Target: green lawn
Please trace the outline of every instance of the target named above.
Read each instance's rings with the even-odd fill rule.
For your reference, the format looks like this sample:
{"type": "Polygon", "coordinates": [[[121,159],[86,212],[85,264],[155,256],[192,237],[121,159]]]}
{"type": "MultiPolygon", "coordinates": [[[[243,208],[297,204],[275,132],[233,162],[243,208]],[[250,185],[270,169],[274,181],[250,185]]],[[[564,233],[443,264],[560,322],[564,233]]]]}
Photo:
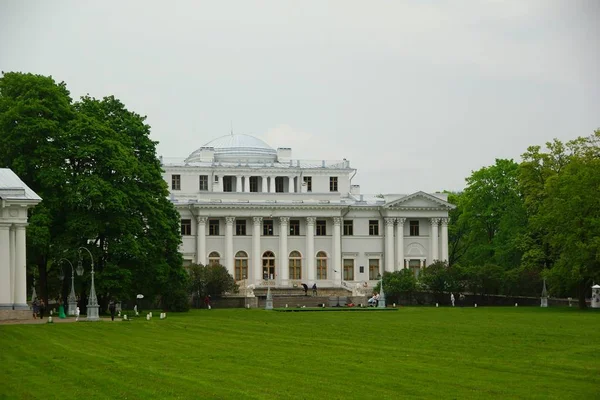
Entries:
{"type": "Polygon", "coordinates": [[[85,323],[30,325],[0,325],[0,399],[103,399],[116,398],[139,399],[361,399],[369,400],[411,398],[459,399],[471,398],[600,399],[600,313],[570,309],[510,308],[415,308],[390,312],[319,312],[285,313],[260,310],[206,310],[177,315],[171,313],[166,320],[85,323]]]}

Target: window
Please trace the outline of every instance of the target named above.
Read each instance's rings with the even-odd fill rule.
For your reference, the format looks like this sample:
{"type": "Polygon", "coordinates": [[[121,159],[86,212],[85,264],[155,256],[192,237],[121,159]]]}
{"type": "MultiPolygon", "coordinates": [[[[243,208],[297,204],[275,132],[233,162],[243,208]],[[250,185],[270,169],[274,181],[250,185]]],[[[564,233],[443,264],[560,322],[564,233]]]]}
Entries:
{"type": "Polygon", "coordinates": [[[350,281],[354,280],[354,260],[352,259],[344,259],[343,264],[343,280],[350,280],[350,281]]]}
{"type": "Polygon", "coordinates": [[[273,236],[274,232],[273,227],[273,220],[264,220],[263,223],[263,236],[273,236]]]}
{"type": "Polygon", "coordinates": [[[421,264],[421,260],[417,259],[412,259],[410,260],[409,261],[409,266],[410,270],[414,272],[415,277],[418,277],[420,269],[421,264]]]}
{"type": "Polygon", "coordinates": [[[223,192],[233,192],[233,177],[231,176],[224,176],[223,179],[223,192]]]}
{"type": "Polygon", "coordinates": [[[410,236],[419,236],[419,221],[410,221],[410,236]]]}
{"type": "Polygon", "coordinates": [[[253,176],[249,178],[250,190],[250,192],[258,192],[258,177],[253,176]]]}
{"type": "Polygon", "coordinates": [[[238,251],[235,256],[234,267],[234,276],[235,280],[243,280],[247,279],[248,275],[248,256],[246,252],[242,251],[238,251]]]}
{"type": "Polygon", "coordinates": [[[172,175],[172,186],[171,184],[172,190],[181,190],[181,176],[179,175],[172,175]]]}
{"type": "Polygon", "coordinates": [[[289,225],[289,235],[292,236],[299,236],[300,234],[300,221],[298,220],[290,220],[289,225]]]}
{"type": "Polygon", "coordinates": [[[237,220],[236,218],[236,235],[239,236],[245,236],[246,234],[246,220],[237,220]]]}
{"type": "Polygon", "coordinates": [[[306,183],[307,192],[312,192],[312,177],[308,176],[304,176],[303,179],[304,183],[306,183]]]}
{"type": "Polygon", "coordinates": [[[199,178],[199,190],[202,191],[208,191],[208,175],[200,175],[199,178]]]}
{"type": "Polygon", "coordinates": [[[378,236],[379,234],[379,221],[377,220],[369,220],[369,235],[372,236],[378,236]]]}
{"type": "Polygon", "coordinates": [[[218,252],[211,252],[209,255],[209,265],[220,265],[220,256],[218,252]]]}
{"type": "Polygon", "coordinates": [[[214,182],[217,183],[219,182],[219,177],[220,176],[216,175],[214,177],[214,182]]]}
{"type": "Polygon", "coordinates": [[[301,275],[302,263],[301,254],[297,251],[291,251],[289,258],[289,278],[291,279],[298,280],[302,278],[301,275]]]}
{"type": "Polygon", "coordinates": [[[379,269],[379,259],[369,259],[369,280],[374,280],[378,279],[379,269]]]}
{"type": "Polygon", "coordinates": [[[284,177],[276,177],[275,180],[275,191],[279,193],[284,192],[284,177]]]}
{"type": "Polygon", "coordinates": [[[338,190],[338,178],[336,177],[330,177],[330,192],[337,192],[338,190]]]}
{"type": "Polygon", "coordinates": [[[219,220],[215,219],[210,219],[209,222],[209,235],[214,236],[218,236],[219,234],[219,220]]]}
{"type": "Polygon", "coordinates": [[[326,221],[324,220],[317,220],[316,223],[316,236],[325,236],[326,234],[326,221]]]}
{"type": "Polygon", "coordinates": [[[317,254],[317,279],[327,279],[327,255],[324,251],[319,251],[317,254]]]}
{"type": "Polygon", "coordinates": [[[353,234],[353,220],[344,220],[343,229],[343,235],[348,236],[352,236],[353,234]]]}
{"type": "Polygon", "coordinates": [[[275,257],[274,253],[270,251],[266,251],[263,255],[262,259],[263,263],[263,279],[274,279],[275,275],[275,257]]]}
{"type": "Polygon", "coordinates": [[[181,219],[181,235],[191,235],[191,220],[189,219],[181,219]]]}

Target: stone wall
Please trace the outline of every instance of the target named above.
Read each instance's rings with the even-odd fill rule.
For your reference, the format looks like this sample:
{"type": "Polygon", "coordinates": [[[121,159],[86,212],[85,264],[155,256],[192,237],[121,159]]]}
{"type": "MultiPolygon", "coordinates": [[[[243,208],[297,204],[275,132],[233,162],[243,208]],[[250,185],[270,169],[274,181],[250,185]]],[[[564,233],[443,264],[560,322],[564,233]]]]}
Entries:
{"type": "Polygon", "coordinates": [[[27,310],[0,310],[0,321],[13,320],[26,320],[33,319],[32,312],[33,311],[27,310]]]}

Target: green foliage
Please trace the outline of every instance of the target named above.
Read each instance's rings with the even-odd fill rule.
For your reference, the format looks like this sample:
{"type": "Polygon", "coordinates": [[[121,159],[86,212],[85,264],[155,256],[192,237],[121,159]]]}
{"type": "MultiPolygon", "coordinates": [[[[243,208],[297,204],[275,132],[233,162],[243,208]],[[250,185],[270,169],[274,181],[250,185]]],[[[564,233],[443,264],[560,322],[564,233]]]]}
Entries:
{"type": "Polygon", "coordinates": [[[437,261],[423,269],[419,277],[419,281],[425,286],[425,288],[436,293],[442,293],[448,291],[454,286],[453,282],[453,278],[448,267],[447,263],[441,261],[437,261]]]}
{"type": "Polygon", "coordinates": [[[219,297],[226,293],[237,293],[239,289],[232,275],[228,272],[225,266],[212,264],[205,266],[201,264],[193,264],[188,268],[189,274],[188,293],[193,295],[196,303],[199,304],[205,296],[209,295],[212,297],[219,297]]]}

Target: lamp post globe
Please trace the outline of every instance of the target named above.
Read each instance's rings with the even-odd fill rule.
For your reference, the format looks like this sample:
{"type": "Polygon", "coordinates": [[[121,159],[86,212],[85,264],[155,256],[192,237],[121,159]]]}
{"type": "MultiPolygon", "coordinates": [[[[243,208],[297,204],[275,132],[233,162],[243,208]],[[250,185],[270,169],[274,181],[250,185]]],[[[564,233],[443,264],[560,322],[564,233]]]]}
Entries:
{"type": "Polygon", "coordinates": [[[99,307],[98,303],[95,289],[94,274],[94,263],[93,256],[89,249],[85,247],[79,247],[79,262],[81,267],[82,254],[82,250],[87,251],[90,256],[91,260],[91,287],[90,292],[88,297],[87,312],[87,321],[99,321],[99,307]]]}

